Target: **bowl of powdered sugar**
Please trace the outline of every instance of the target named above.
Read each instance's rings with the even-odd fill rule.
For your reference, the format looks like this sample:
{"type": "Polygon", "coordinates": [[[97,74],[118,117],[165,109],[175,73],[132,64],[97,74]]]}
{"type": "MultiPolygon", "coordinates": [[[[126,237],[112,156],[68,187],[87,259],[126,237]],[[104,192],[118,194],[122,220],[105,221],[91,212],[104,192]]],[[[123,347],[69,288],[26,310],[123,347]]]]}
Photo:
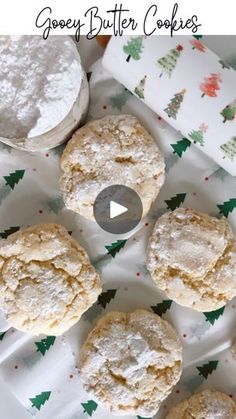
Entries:
{"type": "Polygon", "coordinates": [[[15,148],[31,151],[42,151],[55,147],[68,139],[84,118],[87,112],[89,95],[87,79],[81,64],[79,54],[75,44],[69,36],[52,36],[45,40],[40,36],[0,36],[0,141],[5,143],[15,148]]]}

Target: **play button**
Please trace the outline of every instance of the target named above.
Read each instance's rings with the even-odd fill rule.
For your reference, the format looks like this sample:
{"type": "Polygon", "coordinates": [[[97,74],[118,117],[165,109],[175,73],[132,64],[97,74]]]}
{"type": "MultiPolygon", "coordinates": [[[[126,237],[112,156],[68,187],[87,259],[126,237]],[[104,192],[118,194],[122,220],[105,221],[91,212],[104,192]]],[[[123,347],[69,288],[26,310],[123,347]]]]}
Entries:
{"type": "Polygon", "coordinates": [[[97,197],[94,203],[94,216],[96,221],[103,230],[113,234],[123,234],[128,232],[135,228],[142,218],[142,213],[143,209],[141,200],[136,192],[131,188],[121,185],[112,185],[102,190],[97,197]]]}
{"type": "Polygon", "coordinates": [[[110,217],[111,219],[116,217],[128,211],[128,208],[113,201],[111,201],[110,204],[110,217]]]}

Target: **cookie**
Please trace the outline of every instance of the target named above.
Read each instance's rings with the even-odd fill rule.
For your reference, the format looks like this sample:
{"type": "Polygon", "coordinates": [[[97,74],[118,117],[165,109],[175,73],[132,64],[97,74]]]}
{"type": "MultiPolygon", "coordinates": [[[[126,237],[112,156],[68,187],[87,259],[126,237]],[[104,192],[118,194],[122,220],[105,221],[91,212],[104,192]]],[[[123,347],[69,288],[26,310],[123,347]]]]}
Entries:
{"type": "Polygon", "coordinates": [[[227,395],[221,392],[214,390],[205,390],[201,392],[193,395],[190,398],[186,399],[172,408],[168,414],[167,413],[166,419],[236,419],[236,405],[234,401],[227,395]]]}
{"type": "Polygon", "coordinates": [[[111,312],[100,319],[95,327],[90,333],[81,350],[80,359],[80,375],[86,389],[94,399],[113,414],[122,415],[139,415],[143,417],[151,417],[156,413],[161,403],[169,394],[180,377],[182,369],[182,347],[176,332],[170,324],[155,314],[144,310],[137,310],[133,313],[111,312]]]}
{"type": "Polygon", "coordinates": [[[152,137],[142,126],[136,117],[128,115],[110,115],[98,120],[91,121],[77,131],[67,145],[61,159],[62,174],[60,184],[66,207],[89,219],[93,219],[93,205],[97,196],[104,188],[116,184],[120,184],[134,189],[141,198],[143,206],[143,216],[147,213],[151,205],[157,196],[164,181],[164,160],[152,137]]]}
{"type": "Polygon", "coordinates": [[[148,244],[147,255],[147,267],[154,281],[159,288],[166,292],[169,298],[180,304],[202,312],[215,310],[223,306],[236,295],[236,242],[230,226],[225,218],[218,219],[191,209],[181,208],[171,212],[165,213],[156,223],[148,244]]]}
{"type": "Polygon", "coordinates": [[[6,315],[10,325],[24,332],[34,335],[42,334],[53,335],[59,335],[66,331],[79,320],[81,316],[96,300],[101,291],[100,280],[87,255],[83,249],[68,233],[64,227],[54,224],[39,224],[10,235],[7,239],[0,241],[0,307],[6,315]]]}

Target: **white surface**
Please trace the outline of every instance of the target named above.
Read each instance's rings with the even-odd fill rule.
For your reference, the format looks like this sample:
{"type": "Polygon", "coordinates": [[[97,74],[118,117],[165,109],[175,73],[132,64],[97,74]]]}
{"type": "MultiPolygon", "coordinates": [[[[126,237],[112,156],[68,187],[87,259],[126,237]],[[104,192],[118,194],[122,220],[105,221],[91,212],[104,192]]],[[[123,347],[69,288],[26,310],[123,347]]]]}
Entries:
{"type": "Polygon", "coordinates": [[[125,207],[113,201],[111,201],[110,204],[110,218],[114,218],[128,211],[128,208],[125,207]]]}
{"type": "MultiPolygon", "coordinates": [[[[32,418],[10,393],[6,385],[0,381],[0,404],[1,408],[0,419],[27,419],[32,418]]],[[[86,68],[101,55],[102,49],[97,46],[96,41],[88,41],[84,39],[81,39],[79,46],[80,51],[82,56],[82,60],[86,68]]],[[[218,342],[220,332],[221,340],[222,341],[226,342],[226,334],[228,338],[232,330],[229,328],[225,328],[219,329],[216,323],[215,336],[216,341],[218,342]]],[[[121,259],[117,261],[117,265],[116,267],[118,274],[122,272],[123,267],[131,255],[133,253],[125,252],[121,255],[121,259]]],[[[231,54],[232,42],[230,43],[226,37],[218,38],[219,42],[218,43],[220,49],[225,53],[225,45],[229,46],[229,54],[231,54]]],[[[199,343],[197,342],[190,346],[193,355],[190,360],[186,359],[186,362],[192,363],[192,358],[195,358],[196,351],[199,350],[199,343]]],[[[178,185],[173,177],[172,182],[173,182],[172,189],[173,195],[177,192],[183,192],[182,190],[178,190],[178,185]]],[[[150,118],[150,114],[146,119],[142,108],[138,116],[147,124],[150,118]]],[[[128,300],[125,291],[122,296],[124,301],[127,303],[125,308],[130,307],[130,300],[128,300]]],[[[186,174],[189,170],[194,173],[196,169],[193,162],[191,169],[190,165],[186,166],[186,174]]],[[[200,209],[201,204],[197,196],[195,206],[200,209]]],[[[143,297],[143,291],[147,292],[148,288],[143,289],[144,285],[140,284],[141,293],[143,297]]],[[[206,195],[211,196],[211,191],[206,188],[206,195]]],[[[92,235],[90,239],[96,245],[95,237],[92,235]]],[[[47,179],[43,172],[42,176],[45,183],[46,183],[47,179]]],[[[222,201],[225,192],[222,187],[222,201]]],[[[136,302],[133,300],[131,308],[135,306],[136,302]]],[[[188,321],[189,314],[187,311],[185,316],[188,321]]],[[[182,179],[184,185],[186,186],[186,179],[182,179]]],[[[152,289],[150,289],[150,299],[153,293],[152,289]]],[[[136,296],[136,287],[133,291],[134,296],[136,296]]],[[[201,347],[204,352],[204,343],[201,347]]],[[[212,47],[214,51],[214,44],[212,41],[212,47]]],[[[21,200],[20,205],[23,205],[23,200],[21,200]]],[[[4,212],[4,216],[8,216],[6,212],[4,212]]],[[[137,304],[141,304],[139,300],[137,300],[137,304]]],[[[119,309],[115,305],[113,309],[119,309]]],[[[61,218],[61,222],[66,221],[61,218]]],[[[228,345],[230,345],[230,340],[228,340],[228,345]]],[[[33,200],[30,204],[34,205],[33,200]]],[[[58,175],[54,173],[54,177],[58,175]]],[[[169,196],[165,196],[165,198],[169,198],[169,196]]],[[[50,174],[53,178],[53,173],[50,174]]],[[[175,323],[178,326],[176,319],[175,323]]],[[[62,419],[69,419],[65,417],[62,419]]],[[[58,418],[50,418],[54,419],[58,418]]]]}

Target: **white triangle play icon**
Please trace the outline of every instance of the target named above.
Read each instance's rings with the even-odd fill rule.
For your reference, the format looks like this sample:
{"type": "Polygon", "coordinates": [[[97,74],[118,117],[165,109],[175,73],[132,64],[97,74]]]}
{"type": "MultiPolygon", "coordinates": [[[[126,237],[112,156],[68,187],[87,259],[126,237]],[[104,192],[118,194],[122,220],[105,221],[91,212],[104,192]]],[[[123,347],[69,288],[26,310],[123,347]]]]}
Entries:
{"type": "Polygon", "coordinates": [[[113,201],[110,201],[110,217],[111,219],[116,217],[128,211],[128,208],[125,207],[113,201]]]}

